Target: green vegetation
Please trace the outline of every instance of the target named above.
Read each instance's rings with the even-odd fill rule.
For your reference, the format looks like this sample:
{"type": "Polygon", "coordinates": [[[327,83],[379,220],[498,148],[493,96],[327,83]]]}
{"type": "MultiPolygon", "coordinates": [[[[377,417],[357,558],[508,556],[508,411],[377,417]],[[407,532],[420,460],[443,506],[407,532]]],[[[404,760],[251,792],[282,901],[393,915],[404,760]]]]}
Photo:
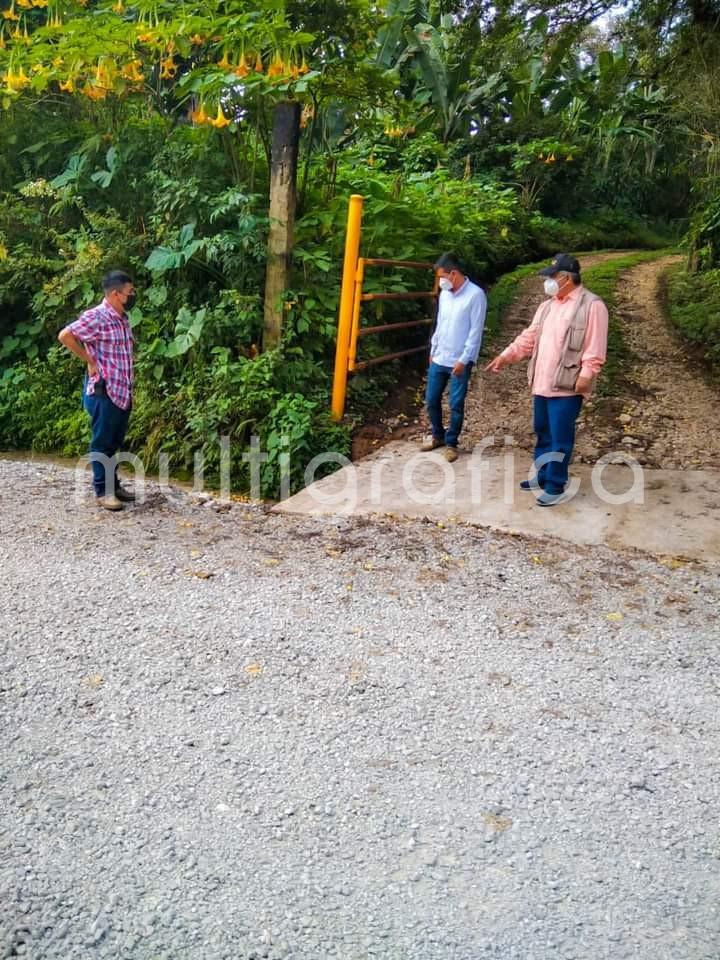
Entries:
{"type": "Polygon", "coordinates": [[[714,269],[701,273],[689,274],[681,268],[676,268],[669,272],[667,280],[667,289],[671,320],[676,327],[685,337],[699,348],[699,355],[706,361],[709,371],[716,377],[720,377],[720,269],[714,269]]]}
{"type": "MultiPolygon", "coordinates": [[[[194,452],[203,451],[210,482],[218,469],[221,437],[231,438],[233,485],[241,490],[249,481],[242,455],[255,434],[270,452],[261,480],[267,496],[277,492],[286,437],[296,486],[308,459],[325,449],[347,452],[352,421],[378,400],[395,374],[391,365],[352,379],[348,423],[335,425],[327,417],[347,199],[353,191],[366,196],[363,254],[429,260],[451,248],[467,259],[475,278],[488,285],[510,269],[564,250],[662,248],[685,234],[693,269],[706,270],[716,264],[720,141],[707,131],[718,130],[719,37],[709,4],[634,2],[617,11],[611,3],[593,3],[584,12],[561,2],[438,5],[414,0],[302,2],[223,0],[70,0],[62,6],[37,0],[0,0],[0,107],[0,447],[82,452],[88,432],[79,400],[81,368],[55,345],[57,330],[98,299],[99,277],[112,266],[131,270],[141,294],[131,317],[137,341],[137,388],[129,441],[150,465],[165,453],[175,474],[192,470],[194,452]],[[298,157],[297,172],[280,192],[277,161],[281,150],[298,157]]],[[[371,273],[369,289],[414,289],[418,277],[388,269],[371,273]]],[[[492,331],[513,287],[505,278],[493,289],[489,327],[492,331]]],[[[393,337],[362,343],[367,356],[392,348],[393,337]]],[[[372,317],[381,323],[390,308],[379,302],[372,317]]],[[[416,315],[410,306],[392,316],[416,315]]]]}

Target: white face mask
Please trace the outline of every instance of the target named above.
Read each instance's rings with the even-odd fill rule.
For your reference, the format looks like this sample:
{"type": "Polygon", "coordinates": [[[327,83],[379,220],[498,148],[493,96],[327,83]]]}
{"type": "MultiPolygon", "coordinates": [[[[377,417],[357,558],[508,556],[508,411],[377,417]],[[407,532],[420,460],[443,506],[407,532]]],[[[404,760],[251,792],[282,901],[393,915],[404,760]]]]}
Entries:
{"type": "Polygon", "coordinates": [[[544,288],[545,294],[549,297],[553,297],[557,295],[559,291],[559,286],[557,282],[554,278],[546,278],[544,282],[544,288]]]}
{"type": "Polygon", "coordinates": [[[453,289],[453,285],[451,280],[446,277],[441,277],[438,282],[440,289],[445,291],[449,291],[453,289]]]}

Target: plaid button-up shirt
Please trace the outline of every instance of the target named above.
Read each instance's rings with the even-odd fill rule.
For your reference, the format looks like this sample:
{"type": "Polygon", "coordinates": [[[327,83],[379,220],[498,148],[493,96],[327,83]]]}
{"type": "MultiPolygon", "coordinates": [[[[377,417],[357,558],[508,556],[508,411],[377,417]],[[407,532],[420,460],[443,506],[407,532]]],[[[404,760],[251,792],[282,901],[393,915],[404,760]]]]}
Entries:
{"type": "Polygon", "coordinates": [[[96,382],[101,376],[105,383],[108,396],[114,404],[124,410],[129,410],[132,402],[133,367],[133,337],[127,316],[119,314],[104,298],[101,304],[82,313],[79,318],[68,327],[74,336],[83,342],[87,353],[91,356],[99,371],[98,376],[88,378],[86,393],[93,396],[96,382]]]}

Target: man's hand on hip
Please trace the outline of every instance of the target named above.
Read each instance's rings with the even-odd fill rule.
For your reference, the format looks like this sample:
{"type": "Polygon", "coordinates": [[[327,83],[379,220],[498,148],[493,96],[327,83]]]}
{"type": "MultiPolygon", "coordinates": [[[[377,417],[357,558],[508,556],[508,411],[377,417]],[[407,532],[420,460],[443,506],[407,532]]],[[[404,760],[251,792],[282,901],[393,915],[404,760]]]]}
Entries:
{"type": "Polygon", "coordinates": [[[89,361],[87,365],[88,377],[93,378],[97,376],[99,371],[97,365],[93,362],[89,361]]]}
{"type": "Polygon", "coordinates": [[[453,376],[459,376],[463,375],[466,369],[466,365],[459,361],[455,363],[452,372],[453,376]]]}

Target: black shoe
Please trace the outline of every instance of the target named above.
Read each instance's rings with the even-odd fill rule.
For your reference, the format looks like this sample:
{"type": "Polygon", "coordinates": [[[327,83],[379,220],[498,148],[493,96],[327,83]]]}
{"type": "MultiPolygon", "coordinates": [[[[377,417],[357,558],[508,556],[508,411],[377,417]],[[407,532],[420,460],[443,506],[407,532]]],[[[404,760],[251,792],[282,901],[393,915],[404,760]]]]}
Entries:
{"type": "Polygon", "coordinates": [[[118,484],[115,490],[115,497],[120,501],[124,503],[134,502],[136,498],[135,493],[124,488],[118,484]]]}

